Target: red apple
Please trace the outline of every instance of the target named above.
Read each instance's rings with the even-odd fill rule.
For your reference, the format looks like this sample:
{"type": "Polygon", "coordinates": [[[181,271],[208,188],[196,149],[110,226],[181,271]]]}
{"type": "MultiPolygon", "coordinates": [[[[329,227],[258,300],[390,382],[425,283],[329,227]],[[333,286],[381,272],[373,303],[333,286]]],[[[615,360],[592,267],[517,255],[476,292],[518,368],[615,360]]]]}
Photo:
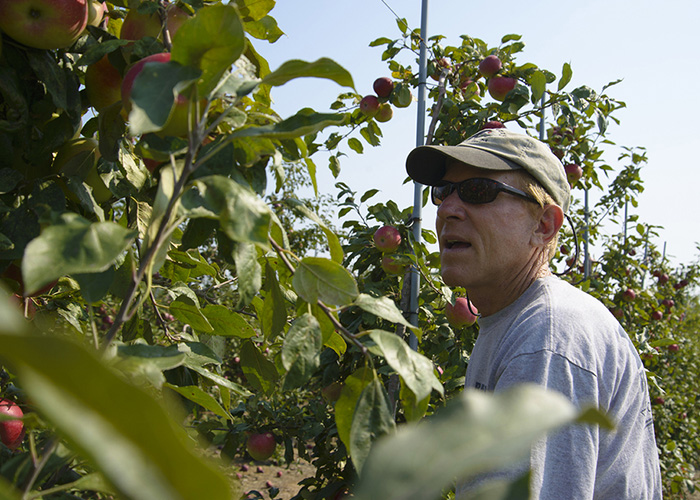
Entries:
{"type": "Polygon", "coordinates": [[[613,308],[615,309],[611,309],[611,312],[616,319],[622,319],[624,315],[624,311],[622,309],[618,308],[613,308]]]}
{"type": "Polygon", "coordinates": [[[151,14],[140,13],[137,8],[131,8],[123,20],[119,37],[125,40],[138,40],[148,36],[149,37],[157,38],[162,28],[159,13],[155,12],[151,14]]]}
{"type": "Polygon", "coordinates": [[[665,299],[660,303],[668,309],[672,308],[675,304],[675,302],[671,299],[665,299]]]}
{"type": "Polygon", "coordinates": [[[669,275],[665,273],[663,273],[659,275],[658,280],[659,284],[664,285],[662,284],[666,284],[669,280],[669,275]]]}
{"type": "Polygon", "coordinates": [[[246,447],[248,452],[254,460],[263,461],[269,459],[274,453],[276,446],[275,439],[272,433],[268,432],[264,433],[255,433],[250,435],[247,440],[246,447]]]}
{"type": "MultiPolygon", "coordinates": [[[[24,424],[22,420],[9,420],[0,422],[0,441],[11,450],[15,450],[21,443],[24,437],[24,424]]],[[[0,399],[0,414],[19,418],[23,417],[23,413],[20,407],[12,401],[5,399],[0,399]]]]}
{"type": "Polygon", "coordinates": [[[668,346],[668,350],[672,352],[677,352],[680,350],[680,346],[677,344],[672,344],[668,346]]]}
{"type": "Polygon", "coordinates": [[[406,269],[406,265],[398,258],[391,254],[385,254],[382,258],[381,262],[381,266],[384,271],[388,274],[393,275],[399,275],[404,273],[406,269]]]}
{"type": "Polygon", "coordinates": [[[375,116],[375,120],[379,122],[386,122],[390,120],[393,116],[393,109],[390,103],[381,103],[379,109],[375,116]]]}
{"type": "Polygon", "coordinates": [[[386,225],[376,230],[373,236],[374,243],[377,249],[385,253],[394,253],[398,248],[402,240],[399,230],[392,226],[386,225]]]}
{"type": "Polygon", "coordinates": [[[660,397],[656,397],[653,402],[658,405],[664,405],[665,403],[665,402],[664,398],[659,396],[660,397]]]}
{"type": "Polygon", "coordinates": [[[0,30],[15,40],[27,46],[42,49],[51,49],[64,48],[69,46],[80,37],[85,28],[88,18],[88,0],[0,0],[0,30]]]}
{"type": "Polygon", "coordinates": [[[448,321],[453,327],[460,328],[473,325],[477,320],[478,311],[472,303],[467,298],[461,297],[457,297],[454,305],[448,302],[446,307],[445,314],[448,321]]]}
{"type": "Polygon", "coordinates": [[[561,254],[566,255],[568,255],[570,252],[570,248],[566,245],[561,245],[560,250],[561,254]]]}
{"type": "Polygon", "coordinates": [[[571,187],[582,177],[583,171],[582,167],[576,164],[568,164],[564,166],[568,181],[571,187]]]}
{"type": "Polygon", "coordinates": [[[372,117],[376,115],[379,109],[380,104],[378,98],[373,95],[367,95],[361,99],[359,107],[361,111],[365,116],[372,117]]]}
{"type": "Polygon", "coordinates": [[[107,107],[121,100],[121,88],[122,78],[120,73],[111,63],[107,55],[105,55],[98,61],[87,68],[85,75],[85,86],[87,95],[91,106],[98,112],[107,107]]]}
{"type": "Polygon", "coordinates": [[[494,120],[490,121],[485,122],[481,129],[496,129],[505,128],[505,126],[502,122],[494,120]]]}
{"type": "Polygon", "coordinates": [[[651,315],[652,320],[657,321],[663,319],[663,314],[662,312],[658,310],[654,310],[651,315]]]}
{"type": "Polygon", "coordinates": [[[478,70],[481,75],[488,78],[493,76],[500,71],[502,67],[502,63],[500,59],[495,55],[489,55],[480,62],[478,70]]]}
{"type": "Polygon", "coordinates": [[[627,302],[631,302],[635,300],[636,296],[636,292],[632,289],[628,288],[622,292],[622,296],[623,300],[627,302]]]}
{"type": "Polygon", "coordinates": [[[516,79],[509,77],[494,77],[489,79],[487,87],[488,91],[492,98],[499,101],[503,101],[506,97],[508,93],[514,89],[516,85],[516,79]]]}
{"type": "Polygon", "coordinates": [[[373,89],[378,97],[389,97],[393,89],[394,85],[392,79],[385,77],[380,77],[375,80],[373,84],[373,89]]]}

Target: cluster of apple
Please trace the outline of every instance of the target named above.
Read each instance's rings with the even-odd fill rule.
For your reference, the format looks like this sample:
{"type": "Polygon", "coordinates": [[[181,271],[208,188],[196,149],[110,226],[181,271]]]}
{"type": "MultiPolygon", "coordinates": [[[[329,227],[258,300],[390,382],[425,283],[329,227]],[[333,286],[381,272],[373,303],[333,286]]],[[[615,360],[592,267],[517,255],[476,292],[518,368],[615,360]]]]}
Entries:
{"type": "Polygon", "coordinates": [[[394,83],[392,79],[387,77],[379,77],[373,83],[373,89],[376,94],[369,94],[360,99],[359,108],[362,114],[379,122],[388,122],[393,116],[392,102],[396,107],[402,107],[401,101],[391,98],[394,91],[394,83]]]}
{"type": "Polygon", "coordinates": [[[376,230],[373,236],[374,246],[382,252],[381,268],[388,274],[393,275],[399,275],[404,273],[406,269],[406,265],[399,256],[395,255],[401,243],[402,239],[398,229],[390,225],[385,225],[376,230]]]}
{"type": "MultiPolygon", "coordinates": [[[[565,154],[563,149],[575,142],[575,136],[572,130],[564,127],[554,126],[549,132],[550,142],[554,144],[552,151],[555,156],[562,160],[565,154]]],[[[582,167],[576,163],[565,163],[564,167],[569,185],[572,187],[582,178],[584,172],[582,167]]]]}
{"type": "Polygon", "coordinates": [[[498,74],[503,67],[502,62],[498,56],[494,55],[489,55],[480,62],[478,69],[480,75],[484,76],[487,80],[487,89],[492,98],[498,101],[504,101],[508,93],[515,88],[517,81],[515,78],[498,74]]]}

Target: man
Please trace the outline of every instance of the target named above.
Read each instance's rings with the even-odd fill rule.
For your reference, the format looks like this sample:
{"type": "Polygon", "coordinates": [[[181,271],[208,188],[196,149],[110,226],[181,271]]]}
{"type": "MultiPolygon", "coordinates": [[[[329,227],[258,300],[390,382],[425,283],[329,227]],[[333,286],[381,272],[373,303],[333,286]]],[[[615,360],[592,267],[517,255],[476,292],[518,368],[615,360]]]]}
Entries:
{"type": "MultiPolygon", "coordinates": [[[[441,273],[446,285],[464,287],[480,314],[480,330],[467,369],[466,386],[489,391],[500,391],[524,382],[536,383],[566,395],[578,408],[596,404],[617,424],[613,432],[594,426],[570,426],[537,442],[532,448],[529,462],[495,475],[515,479],[531,468],[531,498],[559,500],[580,499],[661,499],[660,470],[644,367],[628,335],[602,303],[550,273],[549,262],[556,251],[557,237],[570,203],[570,192],[563,166],[546,145],[533,138],[504,129],[480,131],[457,146],[425,146],[414,149],[407,158],[407,172],[417,182],[431,186],[432,201],[438,206],[436,226],[441,254],[441,273]]],[[[458,495],[470,487],[464,484],[458,491],[458,495]]],[[[477,487],[478,479],[468,484],[477,487]]]]}

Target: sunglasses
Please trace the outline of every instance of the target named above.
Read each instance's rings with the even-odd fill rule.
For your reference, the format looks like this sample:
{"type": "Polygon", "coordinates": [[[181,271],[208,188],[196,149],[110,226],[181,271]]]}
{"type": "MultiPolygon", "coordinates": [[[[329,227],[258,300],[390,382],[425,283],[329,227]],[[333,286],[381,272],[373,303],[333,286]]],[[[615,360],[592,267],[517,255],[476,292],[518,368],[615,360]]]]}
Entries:
{"type": "Polygon", "coordinates": [[[438,206],[454,191],[456,190],[460,199],[464,202],[471,204],[486,204],[494,201],[500,192],[505,192],[522,198],[528,201],[539,204],[535,198],[525,192],[503,183],[489,178],[470,178],[463,181],[454,183],[445,181],[440,185],[431,187],[431,198],[433,203],[438,206]]]}

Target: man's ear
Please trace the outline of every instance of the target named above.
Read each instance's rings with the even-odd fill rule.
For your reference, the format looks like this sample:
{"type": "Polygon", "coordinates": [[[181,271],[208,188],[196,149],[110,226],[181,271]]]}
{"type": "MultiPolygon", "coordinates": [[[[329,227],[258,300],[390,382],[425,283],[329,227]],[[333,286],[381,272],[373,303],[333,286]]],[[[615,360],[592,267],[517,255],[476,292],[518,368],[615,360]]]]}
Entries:
{"type": "Polygon", "coordinates": [[[533,243],[537,246],[545,246],[554,238],[555,238],[563,224],[564,216],[562,209],[558,205],[550,204],[542,208],[541,210],[539,222],[533,234],[533,243]]]}

